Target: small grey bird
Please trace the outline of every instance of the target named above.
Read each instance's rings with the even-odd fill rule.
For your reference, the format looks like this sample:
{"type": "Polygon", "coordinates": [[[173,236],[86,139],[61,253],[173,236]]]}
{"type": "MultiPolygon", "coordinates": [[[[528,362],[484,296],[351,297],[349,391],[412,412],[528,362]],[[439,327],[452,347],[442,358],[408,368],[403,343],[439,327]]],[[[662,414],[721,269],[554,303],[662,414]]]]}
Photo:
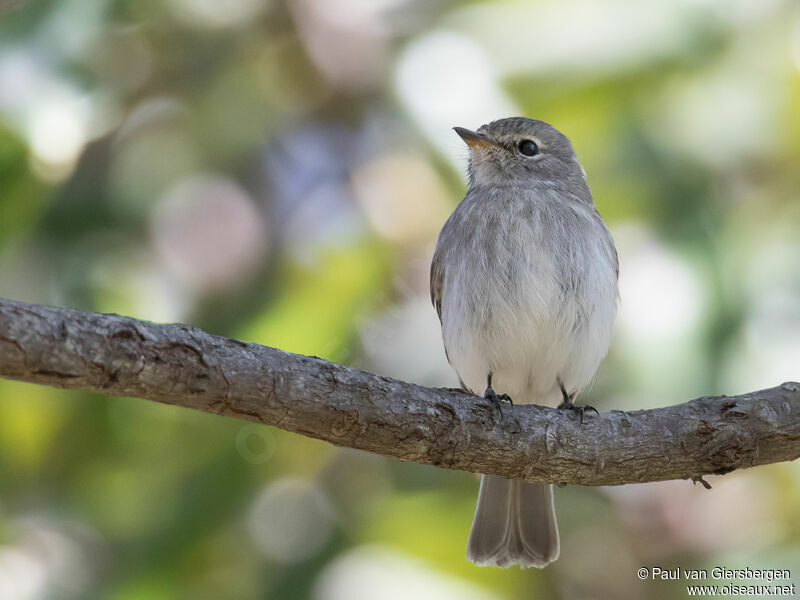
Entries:
{"type": "MultiPolygon", "coordinates": [[[[470,148],[469,181],[466,196],[448,219],[439,236],[431,268],[431,298],[440,318],[446,355],[465,389],[485,398],[499,408],[501,401],[542,404],[576,411],[579,424],[589,406],[579,407],[573,402],[577,394],[590,383],[611,342],[618,295],[618,259],[611,235],[597,212],[583,170],[567,137],[543,121],[518,117],[497,120],[472,131],[458,127],[454,129],[470,148]]],[[[483,474],[466,557],[477,565],[543,567],[558,558],[560,544],[554,509],[552,485],[531,484],[483,474]]]]}

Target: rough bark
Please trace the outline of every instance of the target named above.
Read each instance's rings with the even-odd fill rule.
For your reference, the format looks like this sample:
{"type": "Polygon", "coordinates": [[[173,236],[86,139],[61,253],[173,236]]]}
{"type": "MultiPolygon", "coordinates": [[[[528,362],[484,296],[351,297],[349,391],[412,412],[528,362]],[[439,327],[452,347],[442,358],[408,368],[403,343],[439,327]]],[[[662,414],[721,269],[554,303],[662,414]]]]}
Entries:
{"type": "Polygon", "coordinates": [[[115,315],[102,315],[0,299],[0,377],[59,387],[141,398],[261,423],[337,444],[440,467],[557,484],[611,485],[672,479],[699,479],[702,475],[794,459],[800,456],[800,384],[792,383],[739,396],[705,397],[669,407],[637,411],[588,414],[580,427],[574,414],[538,406],[503,406],[502,418],[486,401],[456,390],[426,388],[306,356],[295,355],[274,348],[223,338],[180,324],[155,324],[115,315]]]}

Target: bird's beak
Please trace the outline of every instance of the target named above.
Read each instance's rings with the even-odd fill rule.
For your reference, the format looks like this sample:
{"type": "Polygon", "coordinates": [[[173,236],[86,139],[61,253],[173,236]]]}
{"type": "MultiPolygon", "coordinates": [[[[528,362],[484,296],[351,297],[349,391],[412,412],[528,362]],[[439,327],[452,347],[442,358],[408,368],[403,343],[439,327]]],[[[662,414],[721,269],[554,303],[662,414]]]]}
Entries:
{"type": "Polygon", "coordinates": [[[481,146],[486,147],[495,145],[493,142],[484,136],[468,129],[460,127],[454,127],[453,129],[470,148],[481,146]]]}

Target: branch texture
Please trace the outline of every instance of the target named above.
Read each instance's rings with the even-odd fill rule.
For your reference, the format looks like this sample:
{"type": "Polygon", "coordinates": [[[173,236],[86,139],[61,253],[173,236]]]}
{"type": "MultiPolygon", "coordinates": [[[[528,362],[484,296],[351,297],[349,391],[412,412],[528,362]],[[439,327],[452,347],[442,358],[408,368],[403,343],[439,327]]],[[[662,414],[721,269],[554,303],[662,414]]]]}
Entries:
{"type": "Polygon", "coordinates": [[[407,461],[531,481],[586,485],[612,485],[673,479],[688,479],[800,457],[800,384],[792,383],[739,396],[705,397],[669,407],[628,412],[616,411],[587,416],[580,427],[573,414],[534,405],[504,406],[501,418],[485,401],[456,390],[426,388],[306,356],[215,336],[185,325],[149,323],[115,315],[105,315],[0,300],[0,377],[59,387],[140,398],[262,423],[339,445],[365,450],[407,461]]]}

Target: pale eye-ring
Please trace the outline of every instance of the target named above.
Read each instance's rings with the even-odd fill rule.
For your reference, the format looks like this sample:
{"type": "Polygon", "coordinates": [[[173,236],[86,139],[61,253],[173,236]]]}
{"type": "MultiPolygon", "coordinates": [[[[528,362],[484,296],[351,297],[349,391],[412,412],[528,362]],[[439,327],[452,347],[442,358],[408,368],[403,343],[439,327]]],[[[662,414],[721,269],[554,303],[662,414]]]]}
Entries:
{"type": "Polygon", "coordinates": [[[536,155],[539,151],[537,144],[531,140],[525,139],[518,142],[517,147],[520,153],[527,157],[531,157],[536,155]]]}

